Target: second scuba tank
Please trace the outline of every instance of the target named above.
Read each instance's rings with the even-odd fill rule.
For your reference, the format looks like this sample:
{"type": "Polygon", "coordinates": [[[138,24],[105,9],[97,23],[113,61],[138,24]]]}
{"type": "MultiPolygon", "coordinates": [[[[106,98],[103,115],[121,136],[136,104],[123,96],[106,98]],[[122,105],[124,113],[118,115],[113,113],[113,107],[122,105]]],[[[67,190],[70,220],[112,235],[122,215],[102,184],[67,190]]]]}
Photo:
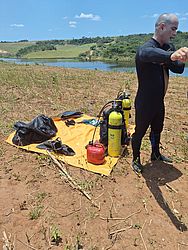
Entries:
{"type": "Polygon", "coordinates": [[[130,112],[131,108],[131,103],[130,94],[128,94],[125,90],[118,95],[118,99],[122,100],[122,109],[124,113],[124,117],[126,126],[127,129],[129,125],[130,112]]]}
{"type": "Polygon", "coordinates": [[[124,113],[124,115],[126,127],[127,129],[129,125],[130,112],[131,108],[131,104],[130,95],[126,93],[125,94],[124,99],[122,101],[122,106],[124,113]]]}
{"type": "MultiPolygon", "coordinates": [[[[118,100],[113,103],[113,109],[111,113],[109,114],[108,125],[108,155],[114,157],[118,157],[121,153],[121,141],[122,131],[123,117],[120,111],[121,109],[121,108],[118,103],[118,100]]],[[[121,103],[120,101],[119,103],[121,103]]]]}

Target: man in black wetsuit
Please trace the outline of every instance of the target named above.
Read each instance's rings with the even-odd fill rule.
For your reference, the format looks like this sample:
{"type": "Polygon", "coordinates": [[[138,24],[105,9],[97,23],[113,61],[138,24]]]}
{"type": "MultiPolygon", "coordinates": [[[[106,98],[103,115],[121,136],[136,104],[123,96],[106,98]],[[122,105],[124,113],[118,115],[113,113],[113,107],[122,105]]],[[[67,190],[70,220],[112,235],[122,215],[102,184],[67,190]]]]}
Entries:
{"type": "Polygon", "coordinates": [[[140,149],[142,140],[149,126],[151,128],[150,135],[151,146],[152,146],[151,160],[159,160],[167,162],[172,162],[172,160],[162,155],[159,150],[160,136],[163,129],[164,116],[165,112],[164,101],[164,97],[168,86],[169,70],[175,73],[183,74],[184,68],[184,62],[188,60],[188,47],[183,47],[176,51],[173,45],[169,44],[171,38],[175,38],[178,27],[178,17],[174,14],[168,14],[166,13],[159,16],[155,24],[155,31],[154,35],[151,39],[138,49],[136,56],[136,66],[138,81],[138,89],[135,101],[135,132],[132,137],[133,160],[131,165],[134,171],[138,173],[142,173],[143,167],[140,161],[140,149]]]}

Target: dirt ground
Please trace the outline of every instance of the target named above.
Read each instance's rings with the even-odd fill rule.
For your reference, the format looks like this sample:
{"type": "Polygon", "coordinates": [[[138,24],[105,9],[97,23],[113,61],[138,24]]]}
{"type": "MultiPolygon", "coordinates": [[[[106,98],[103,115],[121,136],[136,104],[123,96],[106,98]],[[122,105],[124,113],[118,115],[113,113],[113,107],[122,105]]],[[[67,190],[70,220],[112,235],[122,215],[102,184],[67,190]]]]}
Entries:
{"type": "MultiPolygon", "coordinates": [[[[115,97],[118,91],[125,85],[131,94],[131,98],[134,99],[137,83],[135,74],[119,73],[57,68],[37,66],[10,66],[2,63],[0,80],[1,84],[1,114],[0,123],[1,129],[0,138],[1,142],[0,151],[0,249],[12,249],[23,250],[28,249],[83,250],[142,250],[146,249],[184,250],[188,249],[188,153],[187,78],[171,77],[170,84],[166,98],[166,112],[164,129],[162,137],[162,152],[173,158],[173,165],[158,162],[150,163],[150,146],[147,133],[143,141],[141,158],[144,165],[143,175],[139,177],[132,170],[130,166],[132,153],[129,146],[126,154],[120,158],[109,177],[103,176],[78,168],[65,165],[66,169],[69,174],[92,199],[99,207],[95,207],[79,190],[73,188],[49,157],[22,150],[8,144],[4,141],[12,130],[14,122],[20,120],[30,120],[40,113],[44,113],[51,116],[66,110],[79,110],[91,115],[96,115],[100,108],[109,100],[115,97]]],[[[130,122],[134,124],[134,108],[132,104],[132,117],[130,122]]]]}

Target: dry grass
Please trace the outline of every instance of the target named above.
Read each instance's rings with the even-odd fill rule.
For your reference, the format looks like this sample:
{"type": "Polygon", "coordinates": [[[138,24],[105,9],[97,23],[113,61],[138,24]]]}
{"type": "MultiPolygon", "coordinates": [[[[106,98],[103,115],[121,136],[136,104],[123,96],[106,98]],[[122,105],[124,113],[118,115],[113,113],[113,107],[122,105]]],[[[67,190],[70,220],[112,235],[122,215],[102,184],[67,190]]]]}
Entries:
{"type": "MultiPolygon", "coordinates": [[[[100,205],[100,210],[92,205],[87,199],[69,185],[54,167],[52,162],[48,157],[23,151],[6,144],[3,139],[12,131],[14,122],[19,121],[29,121],[39,114],[45,114],[49,116],[55,116],[59,113],[68,110],[78,110],[93,116],[97,115],[104,104],[108,101],[114,99],[119,91],[125,88],[130,91],[133,100],[135,96],[137,82],[135,74],[107,72],[73,69],[58,68],[39,66],[29,66],[0,63],[0,102],[1,112],[0,123],[1,135],[0,158],[1,162],[0,173],[0,186],[1,190],[0,205],[0,234],[6,232],[4,243],[9,244],[13,241],[16,249],[50,249],[77,250],[75,249],[93,250],[156,249],[178,249],[185,250],[188,244],[188,231],[181,232],[177,228],[181,225],[188,225],[188,215],[187,211],[188,201],[187,197],[188,169],[188,146],[186,138],[188,133],[187,112],[187,78],[171,78],[169,89],[166,99],[166,115],[164,131],[162,137],[162,145],[165,150],[175,161],[173,167],[157,163],[153,165],[148,161],[150,154],[150,147],[146,135],[142,147],[142,158],[145,165],[145,172],[140,179],[130,169],[131,155],[131,148],[127,149],[129,154],[119,160],[110,177],[105,177],[82,170],[67,166],[67,171],[81,187],[89,193],[96,203],[100,205]],[[100,218],[110,218],[104,220],[100,218]]],[[[134,123],[134,109],[132,106],[132,114],[131,123],[134,123]]],[[[0,240],[0,248],[4,242],[0,240]]]]}

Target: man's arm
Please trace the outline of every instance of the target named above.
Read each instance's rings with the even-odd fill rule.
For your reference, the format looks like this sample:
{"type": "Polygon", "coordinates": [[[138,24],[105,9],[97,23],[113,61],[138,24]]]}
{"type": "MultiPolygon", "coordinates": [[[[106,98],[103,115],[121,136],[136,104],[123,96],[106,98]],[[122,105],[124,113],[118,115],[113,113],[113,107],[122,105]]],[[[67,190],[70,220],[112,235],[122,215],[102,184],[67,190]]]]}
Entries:
{"type": "Polygon", "coordinates": [[[166,51],[160,48],[159,48],[152,46],[143,46],[138,50],[138,54],[137,54],[140,60],[144,62],[149,62],[162,64],[163,63],[167,64],[171,62],[171,58],[170,58],[173,53],[173,51],[166,51]]]}
{"type": "Polygon", "coordinates": [[[140,60],[144,62],[150,62],[162,64],[166,64],[167,66],[172,72],[177,73],[183,73],[184,67],[184,62],[188,61],[188,49],[187,47],[183,47],[175,51],[166,51],[160,48],[159,48],[152,46],[147,46],[149,45],[141,47],[138,51],[138,55],[140,60]]]}
{"type": "Polygon", "coordinates": [[[171,61],[171,62],[166,64],[167,66],[172,72],[181,74],[182,72],[183,74],[185,64],[183,63],[187,61],[188,61],[188,49],[187,47],[183,47],[173,52],[170,57],[171,61]]]}
{"type": "Polygon", "coordinates": [[[179,61],[170,61],[172,62],[168,63],[165,64],[169,70],[170,70],[174,73],[182,74],[184,70],[185,64],[179,61]]]}

